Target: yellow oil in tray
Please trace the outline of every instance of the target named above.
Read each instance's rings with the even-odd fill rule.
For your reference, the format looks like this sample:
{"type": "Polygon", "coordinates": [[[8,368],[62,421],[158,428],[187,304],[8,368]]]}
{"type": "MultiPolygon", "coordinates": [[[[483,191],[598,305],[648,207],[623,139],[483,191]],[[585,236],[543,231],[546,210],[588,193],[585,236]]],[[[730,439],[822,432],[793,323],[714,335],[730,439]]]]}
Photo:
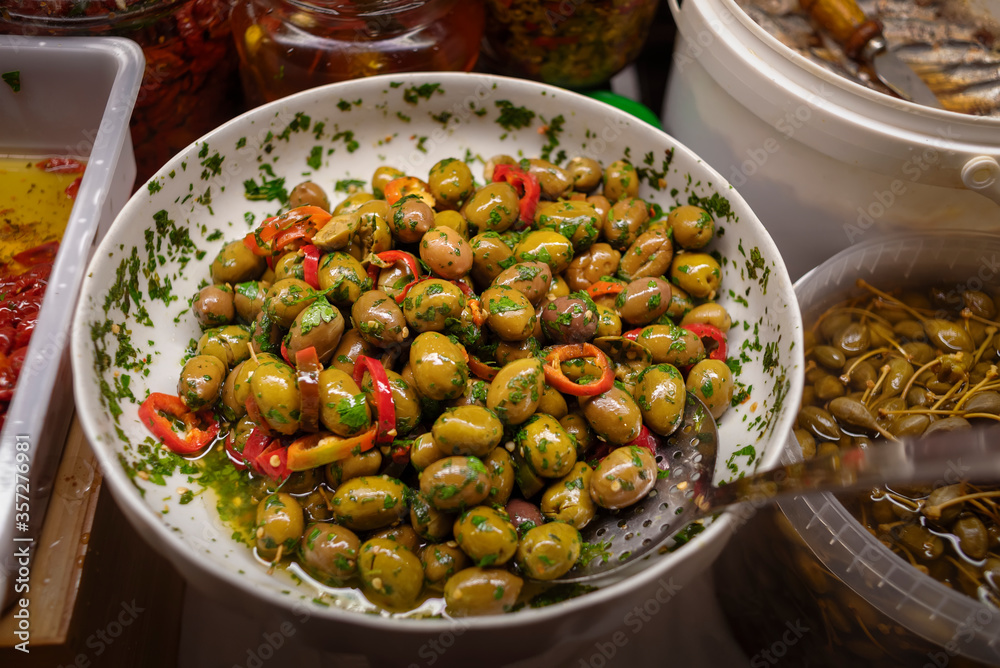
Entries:
{"type": "Polygon", "coordinates": [[[38,165],[45,157],[10,157],[0,156],[0,265],[8,265],[16,254],[51,241],[59,241],[63,236],[75,199],[66,190],[82,175],[81,171],[47,171],[38,165]]]}

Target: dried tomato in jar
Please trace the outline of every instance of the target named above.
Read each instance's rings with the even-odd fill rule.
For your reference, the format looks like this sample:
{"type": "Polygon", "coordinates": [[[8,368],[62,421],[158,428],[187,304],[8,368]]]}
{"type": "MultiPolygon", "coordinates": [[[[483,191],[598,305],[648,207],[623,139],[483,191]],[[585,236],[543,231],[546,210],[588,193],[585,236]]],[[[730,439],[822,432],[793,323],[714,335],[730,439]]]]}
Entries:
{"type": "Polygon", "coordinates": [[[15,0],[0,16],[0,34],[14,34],[30,36],[113,35],[131,38],[143,48],[146,61],[144,76],[131,119],[131,131],[138,171],[136,183],[140,185],[176,153],[196,139],[239,113],[243,106],[236,74],[236,56],[228,20],[230,2],[223,0],[52,0],[43,3],[15,0]]]}

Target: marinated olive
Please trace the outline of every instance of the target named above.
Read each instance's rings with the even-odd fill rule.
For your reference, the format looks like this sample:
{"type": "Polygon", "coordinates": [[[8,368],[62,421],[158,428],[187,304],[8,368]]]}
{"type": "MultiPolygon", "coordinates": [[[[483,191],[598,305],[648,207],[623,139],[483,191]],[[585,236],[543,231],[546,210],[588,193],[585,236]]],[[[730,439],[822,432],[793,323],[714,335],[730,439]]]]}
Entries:
{"type": "Polygon", "coordinates": [[[559,273],[565,270],[571,262],[573,257],[573,247],[569,239],[559,233],[549,230],[536,230],[527,233],[515,247],[514,254],[518,262],[530,262],[537,261],[548,264],[553,274],[559,273]]]}
{"type": "Polygon", "coordinates": [[[192,311],[202,328],[217,327],[231,323],[235,317],[235,311],[233,290],[228,285],[211,285],[201,289],[192,304],[192,311]]]}
{"type": "Polygon", "coordinates": [[[392,205],[388,221],[394,237],[404,243],[417,243],[435,224],[435,214],[433,209],[417,197],[405,197],[392,205]]]}
{"type": "Polygon", "coordinates": [[[647,204],[641,200],[633,197],[628,197],[615,202],[608,213],[603,228],[604,238],[612,248],[623,252],[629,249],[637,239],[643,226],[647,222],[649,217],[647,204]]]}
{"type": "Polygon", "coordinates": [[[330,365],[350,375],[353,374],[355,363],[359,355],[371,356],[375,349],[362,338],[356,329],[351,328],[344,333],[330,360],[330,365]]]}
{"type": "Polygon", "coordinates": [[[606,243],[600,242],[594,244],[585,252],[575,257],[565,272],[565,280],[570,290],[576,291],[585,290],[605,276],[613,276],[618,269],[622,254],[606,243]]]}
{"type": "Polygon", "coordinates": [[[432,427],[432,436],[439,449],[446,454],[461,455],[472,455],[482,458],[490,454],[503,437],[503,426],[499,419],[489,409],[477,406],[464,406],[445,410],[435,421],[432,427]]]}
{"type": "Polygon", "coordinates": [[[638,175],[634,167],[626,161],[616,160],[606,167],[603,179],[603,195],[612,202],[616,202],[625,197],[634,197],[638,196],[639,182],[638,175]]]}
{"type": "Polygon", "coordinates": [[[287,330],[298,315],[316,300],[316,293],[308,284],[301,280],[293,278],[286,278],[276,282],[268,289],[264,304],[264,311],[274,323],[287,330]]]}
{"type": "Polygon", "coordinates": [[[515,481],[514,465],[511,456],[504,447],[497,447],[485,458],[484,463],[489,471],[491,484],[488,500],[491,504],[502,505],[506,504],[512,494],[515,481]]]}
{"type": "Polygon", "coordinates": [[[417,389],[422,396],[435,400],[444,400],[453,399],[461,395],[464,390],[468,376],[468,368],[458,347],[446,337],[436,332],[425,332],[417,337],[410,348],[409,359],[417,389]]]}
{"type": "Polygon", "coordinates": [[[461,549],[448,544],[433,544],[424,546],[418,553],[424,570],[424,585],[437,589],[441,589],[449,577],[469,566],[469,559],[461,549]]]}
{"type": "Polygon", "coordinates": [[[351,376],[339,369],[331,367],[323,370],[319,375],[318,389],[320,410],[320,421],[325,428],[337,435],[346,437],[355,435],[367,430],[371,424],[371,411],[365,396],[351,376]]]}
{"type": "Polygon", "coordinates": [[[258,505],[256,517],[256,548],[260,557],[266,560],[276,560],[293,553],[303,535],[304,521],[302,509],[294,497],[285,493],[274,493],[263,498],[258,505]]]}
{"type": "Polygon", "coordinates": [[[572,180],[573,188],[578,191],[583,192],[589,192],[595,189],[601,182],[603,175],[600,163],[591,158],[581,157],[574,157],[567,164],[566,171],[572,180]]]}
{"type": "Polygon", "coordinates": [[[577,456],[578,460],[582,460],[584,456],[596,442],[592,431],[585,417],[580,412],[572,412],[560,419],[560,423],[563,427],[574,439],[577,447],[577,456]]]}
{"type": "Polygon", "coordinates": [[[695,298],[704,299],[714,299],[721,282],[721,269],[718,262],[710,254],[693,252],[676,254],[671,262],[670,281],[695,298]]]}
{"type": "Polygon", "coordinates": [[[719,419],[730,405],[734,390],[732,371],[722,360],[707,359],[699,362],[689,371],[686,381],[686,388],[704,402],[714,418],[719,419]]]}
{"type": "Polygon", "coordinates": [[[538,181],[542,196],[548,199],[557,199],[567,193],[573,187],[573,179],[566,171],[547,160],[531,158],[527,160],[528,173],[534,175],[538,181]]]}
{"type": "Polygon", "coordinates": [[[642,421],[640,410],[629,393],[618,387],[613,387],[604,393],[590,397],[581,397],[580,405],[582,413],[596,434],[612,445],[622,445],[633,440],[638,436],[642,421]]]}
{"type": "Polygon", "coordinates": [[[459,617],[498,614],[511,610],[519,597],[523,584],[522,579],[506,570],[494,568],[469,567],[460,571],[447,580],[444,590],[446,607],[450,615],[459,617]]]}
{"type": "Polygon", "coordinates": [[[667,363],[648,367],[638,376],[634,392],[634,397],[642,415],[644,422],[650,430],[664,436],[669,436],[679,427],[683,418],[686,398],[684,378],[674,366],[667,363]]]}
{"type": "Polygon", "coordinates": [[[575,293],[574,296],[559,297],[545,304],[541,308],[542,330],[549,339],[556,343],[579,343],[591,339],[595,334],[598,324],[597,308],[592,299],[584,293],[575,293]]]}
{"type": "Polygon", "coordinates": [[[569,410],[566,400],[560,392],[548,385],[545,385],[536,413],[549,415],[560,421],[568,412],[569,410]]]}
{"type": "Polygon", "coordinates": [[[269,284],[256,281],[250,281],[237,284],[234,290],[233,301],[235,310],[240,319],[251,324],[262,310],[264,301],[269,284]]]}
{"type": "Polygon", "coordinates": [[[250,389],[261,416],[272,430],[285,435],[291,435],[299,430],[300,405],[301,401],[297,385],[296,374],[292,368],[282,362],[266,362],[259,365],[250,378],[250,389]]]}
{"type": "Polygon", "coordinates": [[[381,452],[377,448],[373,448],[333,462],[324,467],[324,474],[326,482],[331,488],[335,489],[348,480],[365,476],[374,476],[379,472],[382,462],[381,452]]]}
{"type": "Polygon", "coordinates": [[[481,567],[504,564],[513,557],[517,550],[518,536],[516,529],[505,514],[487,506],[476,506],[462,513],[455,523],[453,529],[455,539],[462,551],[466,553],[475,564],[481,567]]]}
{"type": "Polygon", "coordinates": [[[319,285],[330,302],[342,307],[349,307],[360,298],[361,294],[369,287],[369,281],[365,270],[358,260],[344,252],[333,252],[325,255],[321,258],[318,271],[318,279],[319,285]]]}
{"type": "Polygon", "coordinates": [[[430,505],[420,492],[410,494],[410,523],[417,535],[425,539],[437,542],[445,539],[452,535],[452,529],[455,518],[453,514],[438,510],[430,505]]]}
{"type": "Polygon", "coordinates": [[[704,345],[698,336],[684,328],[667,325],[651,325],[644,328],[638,335],[636,340],[650,351],[653,362],[657,364],[666,363],[671,364],[676,367],[690,366],[705,358],[704,345]]]}
{"type": "Polygon", "coordinates": [[[462,237],[457,230],[446,227],[436,227],[427,231],[422,238],[419,245],[421,258],[427,265],[433,273],[447,279],[456,279],[466,275],[473,266],[473,252],[469,242],[462,237]]]}
{"type": "Polygon", "coordinates": [[[504,232],[517,220],[520,211],[518,195],[514,187],[505,182],[497,182],[488,184],[476,191],[463,209],[463,216],[473,225],[485,232],[504,232]]]}
{"type": "Polygon", "coordinates": [[[439,206],[446,209],[457,209],[469,196],[473,190],[473,177],[469,168],[466,163],[455,159],[447,158],[436,163],[430,170],[428,180],[430,191],[439,206]]]}
{"type": "Polygon", "coordinates": [[[580,555],[582,542],[579,531],[570,524],[562,522],[552,522],[530,529],[525,533],[517,549],[517,562],[528,576],[537,580],[553,580],[564,575],[572,569],[580,555]]]}
{"type": "Polygon", "coordinates": [[[439,279],[426,279],[411,288],[403,302],[403,311],[407,324],[412,331],[417,333],[443,330],[448,319],[459,317],[466,304],[462,291],[453,283],[439,279]]]}
{"type": "Polygon", "coordinates": [[[732,321],[725,308],[718,304],[713,302],[709,302],[694,307],[687,311],[681,318],[680,323],[681,327],[691,324],[708,324],[714,326],[722,332],[727,333],[730,329],[732,325],[732,321]]]}
{"type": "Polygon", "coordinates": [[[620,275],[629,280],[634,280],[646,277],[660,277],[668,272],[673,256],[673,246],[669,235],[660,231],[655,230],[645,232],[639,235],[623,255],[619,267],[620,275]]]}
{"type": "Polygon", "coordinates": [[[522,341],[530,336],[535,329],[536,323],[535,311],[527,297],[520,291],[505,285],[495,285],[482,293],[480,301],[487,314],[487,323],[490,329],[501,339],[505,341],[522,341]]]}
{"type": "Polygon", "coordinates": [[[546,478],[558,478],[566,475],[576,462],[576,445],[573,439],[563,428],[557,419],[549,415],[536,414],[526,421],[515,437],[516,446],[520,455],[528,464],[536,475],[546,478]]]}
{"type": "Polygon", "coordinates": [[[410,456],[410,460],[416,470],[420,472],[427,468],[429,465],[445,457],[446,453],[439,448],[430,431],[415,438],[411,445],[410,456]]]}
{"type": "Polygon", "coordinates": [[[538,219],[538,228],[551,230],[560,234],[571,241],[575,253],[587,250],[597,239],[602,226],[597,213],[592,206],[585,202],[576,200],[552,203],[539,210],[538,219]]]}
{"type": "Polygon", "coordinates": [[[686,250],[697,250],[705,247],[714,236],[715,224],[710,214],[702,208],[694,205],[681,205],[670,212],[667,217],[667,224],[673,232],[673,239],[680,247],[686,250]]]}
{"type": "Polygon", "coordinates": [[[360,542],[357,536],[347,528],[331,523],[311,523],[305,530],[299,548],[302,565],[311,575],[327,585],[340,586],[357,572],[357,561],[360,542]]]}
{"type": "Polygon", "coordinates": [[[236,325],[229,325],[223,327],[206,330],[198,342],[197,349],[197,354],[215,356],[228,367],[232,366],[249,358],[250,354],[248,345],[251,339],[251,334],[243,327],[236,325]]]}
{"type": "Polygon", "coordinates": [[[310,347],[314,348],[321,365],[329,362],[342,339],[344,330],[344,320],[338,309],[323,299],[318,299],[297,315],[289,328],[285,343],[290,360],[295,358],[296,353],[310,347]]]}
{"type": "Polygon", "coordinates": [[[487,407],[495,413],[505,424],[514,425],[521,424],[535,413],[544,389],[544,377],[541,362],[533,358],[512,361],[499,371],[492,382],[487,397],[487,407]]]}
{"type": "Polygon", "coordinates": [[[188,408],[194,411],[213,406],[219,398],[223,384],[226,379],[227,366],[216,357],[209,355],[196,355],[186,362],[181,372],[178,384],[178,394],[188,408]]]}
{"type": "Polygon", "coordinates": [[[240,239],[229,243],[224,247],[210,265],[211,278],[214,284],[234,284],[258,279],[264,272],[267,267],[264,257],[255,255],[240,239]]]}
{"type": "Polygon", "coordinates": [[[338,487],[332,499],[333,511],[338,523],[351,529],[365,531],[389,526],[407,516],[408,511],[406,486],[398,480],[385,475],[379,476],[362,476],[348,480],[338,487]]]}
{"type": "Polygon", "coordinates": [[[541,512],[549,520],[557,520],[568,524],[578,529],[582,529],[589,524],[596,514],[596,507],[589,493],[593,471],[587,463],[578,461],[567,475],[550,486],[543,494],[540,505],[541,512]]]}
{"type": "Polygon", "coordinates": [[[363,543],[359,549],[359,557],[358,570],[365,593],[378,603],[388,608],[398,610],[410,610],[416,602],[423,585],[424,574],[422,565],[418,557],[409,549],[387,538],[374,538],[363,543]]]}
{"type": "Polygon", "coordinates": [[[633,325],[644,325],[655,321],[666,312],[670,304],[671,290],[670,284],[661,277],[649,277],[635,280],[630,283],[616,297],[615,305],[622,319],[633,325]]]}
{"type": "Polygon", "coordinates": [[[390,296],[380,290],[368,290],[354,304],[351,311],[352,323],[363,339],[374,346],[387,347],[404,341],[410,335],[402,310],[390,296]]]}
{"type": "Polygon", "coordinates": [[[486,500],[489,496],[491,485],[489,472],[481,460],[475,457],[451,456],[432,463],[420,474],[420,490],[429,504],[435,509],[443,511],[455,511],[474,506],[486,500]]]}
{"type": "Polygon", "coordinates": [[[499,274],[493,281],[493,286],[507,286],[519,291],[535,306],[540,303],[551,286],[552,274],[550,267],[546,264],[541,262],[527,262],[513,265],[499,274]]]}
{"type": "Polygon", "coordinates": [[[590,496],[597,505],[609,509],[618,509],[632,505],[646,496],[656,483],[658,470],[654,458],[648,449],[635,446],[628,446],[615,449],[599,462],[591,477],[590,496]]]}

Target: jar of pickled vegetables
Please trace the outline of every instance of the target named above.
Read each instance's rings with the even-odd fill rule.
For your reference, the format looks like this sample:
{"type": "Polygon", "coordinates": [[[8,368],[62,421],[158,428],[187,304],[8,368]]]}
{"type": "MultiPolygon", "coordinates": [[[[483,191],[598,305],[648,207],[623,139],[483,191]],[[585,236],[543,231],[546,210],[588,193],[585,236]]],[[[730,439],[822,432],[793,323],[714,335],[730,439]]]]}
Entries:
{"type": "Polygon", "coordinates": [[[239,113],[243,107],[236,75],[236,58],[228,23],[229,3],[225,0],[53,0],[45,2],[14,0],[0,15],[0,33],[34,36],[113,35],[131,38],[143,48],[146,61],[144,75],[131,120],[131,132],[137,164],[137,184],[141,184],[171,157],[196,139],[239,113]]]}
{"type": "Polygon", "coordinates": [[[538,80],[564,87],[582,89],[600,86],[637,57],[646,39],[658,6],[658,0],[563,0],[559,2],[540,0],[487,0],[487,23],[483,55],[490,68],[505,74],[538,80]]]}
{"type": "Polygon", "coordinates": [[[378,74],[418,71],[470,71],[477,62],[483,29],[484,9],[480,0],[251,0],[234,5],[232,13],[233,33],[240,56],[243,85],[249,102],[260,104],[318,85],[378,74]]]}

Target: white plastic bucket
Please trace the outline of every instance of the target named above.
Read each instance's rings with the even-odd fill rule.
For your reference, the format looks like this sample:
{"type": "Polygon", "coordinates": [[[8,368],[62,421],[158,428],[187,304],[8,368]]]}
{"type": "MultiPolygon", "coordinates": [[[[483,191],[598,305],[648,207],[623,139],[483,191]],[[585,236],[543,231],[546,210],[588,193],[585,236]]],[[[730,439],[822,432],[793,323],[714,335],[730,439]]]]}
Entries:
{"type": "Polygon", "coordinates": [[[679,30],[663,114],[666,129],[708,161],[747,199],[778,245],[793,278],[862,238],[894,229],[1000,229],[1000,119],[972,116],[924,107],[883,95],[825,70],[784,45],[761,28],[731,0],[669,0],[679,30]]]}

